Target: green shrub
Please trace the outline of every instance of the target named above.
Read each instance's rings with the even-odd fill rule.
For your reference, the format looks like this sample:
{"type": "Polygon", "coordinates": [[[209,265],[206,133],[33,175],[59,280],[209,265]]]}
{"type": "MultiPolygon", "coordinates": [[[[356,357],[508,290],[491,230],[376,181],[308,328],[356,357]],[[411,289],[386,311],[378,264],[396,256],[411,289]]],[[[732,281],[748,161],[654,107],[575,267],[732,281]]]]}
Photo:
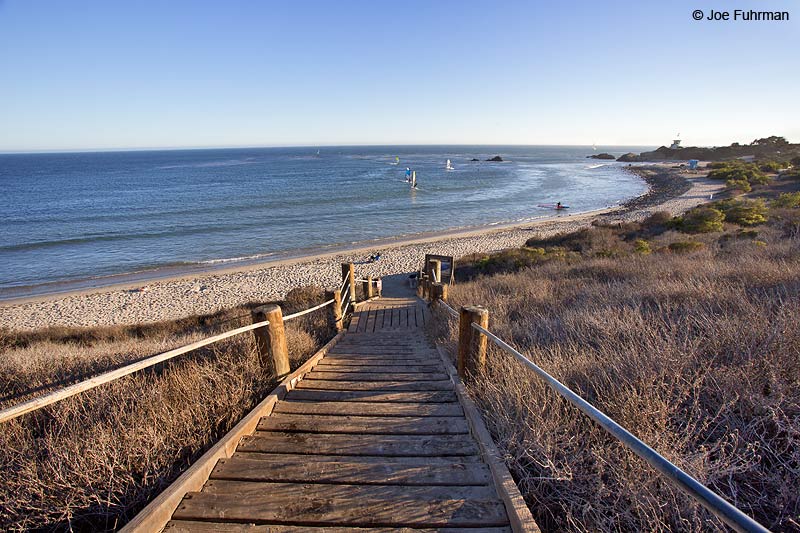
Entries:
{"type": "Polygon", "coordinates": [[[746,163],[740,160],[727,162],[722,166],[715,167],[708,175],[709,178],[714,179],[738,181],[744,180],[751,184],[765,184],[770,180],[754,163],[746,163]]]}
{"type": "Polygon", "coordinates": [[[767,221],[767,208],[765,202],[760,199],[753,200],[745,199],[730,199],[716,202],[712,206],[725,214],[725,221],[744,226],[750,226],[760,224],[767,221]]]}
{"type": "Polygon", "coordinates": [[[738,180],[730,179],[726,181],[726,190],[731,191],[739,191],[743,193],[751,192],[752,188],[750,184],[747,180],[738,180]]]}
{"type": "Polygon", "coordinates": [[[687,253],[695,251],[704,247],[703,243],[695,241],[677,241],[669,244],[668,248],[671,252],[676,253],[687,253]]]}
{"type": "Polygon", "coordinates": [[[652,251],[649,243],[645,240],[641,239],[637,239],[634,244],[634,252],[638,254],[645,255],[649,255],[652,251]]]}
{"type": "Polygon", "coordinates": [[[723,231],[723,226],[722,224],[725,219],[725,215],[719,210],[709,207],[697,207],[684,214],[682,222],[678,229],[685,233],[705,233],[723,231]]]}
{"type": "Polygon", "coordinates": [[[785,193],[781,194],[778,198],[772,201],[771,207],[778,208],[793,208],[800,207],[800,192],[796,192],[792,193],[785,193]]]}
{"type": "Polygon", "coordinates": [[[760,166],[760,170],[767,172],[771,172],[776,173],[783,169],[788,167],[788,162],[769,161],[765,161],[760,166]]]}

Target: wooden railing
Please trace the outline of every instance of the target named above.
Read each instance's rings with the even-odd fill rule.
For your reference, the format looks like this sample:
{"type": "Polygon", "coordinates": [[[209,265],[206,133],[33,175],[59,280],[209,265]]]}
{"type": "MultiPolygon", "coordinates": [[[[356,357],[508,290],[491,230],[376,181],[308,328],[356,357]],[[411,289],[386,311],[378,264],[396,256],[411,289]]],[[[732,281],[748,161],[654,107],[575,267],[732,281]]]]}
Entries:
{"type": "MultiPolygon", "coordinates": [[[[289,373],[290,368],[284,322],[291,320],[331,305],[330,319],[336,332],[343,331],[348,311],[352,312],[356,304],[356,291],[354,267],[353,263],[343,263],[342,268],[343,282],[339,289],[329,292],[324,303],[284,317],[280,305],[270,304],[253,309],[251,313],[253,323],[171,350],[144,359],[21,403],[0,411],[0,423],[8,421],[68,398],[195,350],[249,331],[253,331],[260,360],[264,366],[271,365],[277,379],[281,380],[289,373]]],[[[370,277],[364,288],[368,298],[373,297],[373,285],[380,286],[380,279],[374,280],[370,277]]]]}

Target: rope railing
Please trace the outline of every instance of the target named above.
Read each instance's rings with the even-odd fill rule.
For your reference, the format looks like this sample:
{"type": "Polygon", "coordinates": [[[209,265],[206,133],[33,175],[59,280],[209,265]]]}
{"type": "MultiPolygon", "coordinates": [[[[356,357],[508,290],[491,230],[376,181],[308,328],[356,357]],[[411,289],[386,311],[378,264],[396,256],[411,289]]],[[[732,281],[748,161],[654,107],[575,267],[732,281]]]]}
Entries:
{"type": "MultiPolygon", "coordinates": [[[[551,388],[610,433],[674,484],[735,530],[742,532],[770,533],[762,526],[717,494],[696,480],[613,420],[549,374],[521,353],[485,328],[473,322],[471,326],[544,380],[551,388]]],[[[450,306],[441,302],[447,308],[455,312],[450,306]]]]}
{"type": "Polygon", "coordinates": [[[341,286],[340,287],[340,293],[344,294],[344,291],[348,284],[349,280],[348,278],[344,278],[344,279],[341,286]]]}
{"type": "Polygon", "coordinates": [[[330,299],[330,300],[311,308],[292,314],[284,316],[282,320],[286,321],[305,315],[322,308],[326,306],[334,303],[334,299],[330,299]]]}
{"type": "MultiPolygon", "coordinates": [[[[15,419],[24,414],[34,411],[131,374],[150,367],[178,356],[243,333],[267,326],[271,323],[267,320],[244,326],[171,350],[144,359],[122,367],[93,377],[48,394],[40,396],[0,411],[0,423],[15,419]]],[[[313,307],[299,312],[284,316],[283,321],[291,320],[318,310],[334,303],[333,298],[313,307]]]]}
{"type": "Polygon", "coordinates": [[[34,411],[80,393],[97,387],[101,385],[155,365],[186,353],[248,331],[267,326],[270,321],[263,321],[242,327],[153,356],[109,372],[104,373],[54,392],[27,401],[12,407],[0,411],[0,423],[11,420],[29,412],[34,411]]]}

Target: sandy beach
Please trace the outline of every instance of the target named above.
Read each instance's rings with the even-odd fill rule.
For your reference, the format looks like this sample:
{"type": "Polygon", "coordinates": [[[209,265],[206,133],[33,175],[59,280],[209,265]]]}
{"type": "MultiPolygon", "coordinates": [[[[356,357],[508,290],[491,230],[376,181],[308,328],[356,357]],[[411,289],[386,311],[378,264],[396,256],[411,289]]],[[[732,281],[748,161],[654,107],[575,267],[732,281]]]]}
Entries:
{"type": "Polygon", "coordinates": [[[529,238],[576,230],[590,225],[597,217],[609,222],[642,220],[657,210],[678,214],[710,199],[724,188],[724,183],[706,179],[704,174],[681,174],[662,165],[637,169],[648,182],[651,191],[621,207],[569,216],[565,215],[516,226],[495,226],[459,231],[453,231],[392,241],[387,244],[357,247],[346,251],[286,260],[143,283],[120,285],[69,293],[0,302],[0,326],[16,330],[32,330],[50,326],[101,326],[152,322],[211,312],[248,302],[280,299],[292,288],[308,285],[334,289],[340,278],[340,262],[356,262],[356,276],[383,276],[416,271],[420,267],[425,253],[433,253],[458,257],[477,252],[490,252],[520,246],[529,238]],[[382,255],[378,262],[366,264],[365,259],[378,249],[382,255]]]}

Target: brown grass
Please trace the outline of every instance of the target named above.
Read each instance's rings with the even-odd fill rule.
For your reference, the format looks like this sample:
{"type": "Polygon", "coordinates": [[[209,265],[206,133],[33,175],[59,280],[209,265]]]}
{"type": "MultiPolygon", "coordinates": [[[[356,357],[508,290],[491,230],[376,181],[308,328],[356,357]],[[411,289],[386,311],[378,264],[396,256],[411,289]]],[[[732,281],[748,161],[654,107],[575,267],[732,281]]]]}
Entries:
{"type": "MultiPolygon", "coordinates": [[[[750,238],[730,238],[719,243],[720,234],[697,236],[705,243],[702,249],[682,255],[664,251],[647,255],[630,253],[618,258],[597,256],[592,250],[612,242],[606,230],[599,236],[580,234],[560,242],[596,243],[580,251],[581,259],[542,261],[513,273],[483,277],[451,287],[450,298],[452,305],[481,304],[490,310],[490,329],[679,466],[774,531],[800,531],[800,335],[800,241],[769,227],[758,227],[760,244],[750,238]]],[[[721,522],[693,502],[505,353],[491,348],[487,371],[468,388],[481,408],[539,524],[548,531],[725,531],[721,522]]],[[[454,324],[442,314],[432,333],[452,348],[455,338],[454,324]]],[[[654,250],[687,236],[666,232],[653,238],[654,250]]]]}
{"type": "MultiPolygon", "coordinates": [[[[243,334],[92,390],[0,426],[0,529],[11,531],[109,531],[122,526],[248,412],[277,384],[271,369],[261,367],[252,336],[243,334]]],[[[59,330],[30,333],[5,332],[3,356],[0,365],[3,407],[135,360],[249,323],[249,305],[212,315],[146,326],[59,330]]],[[[332,335],[323,309],[286,325],[292,368],[296,368],[332,335]]],[[[323,302],[320,289],[309,288],[291,293],[282,305],[286,314],[323,302]]]]}

